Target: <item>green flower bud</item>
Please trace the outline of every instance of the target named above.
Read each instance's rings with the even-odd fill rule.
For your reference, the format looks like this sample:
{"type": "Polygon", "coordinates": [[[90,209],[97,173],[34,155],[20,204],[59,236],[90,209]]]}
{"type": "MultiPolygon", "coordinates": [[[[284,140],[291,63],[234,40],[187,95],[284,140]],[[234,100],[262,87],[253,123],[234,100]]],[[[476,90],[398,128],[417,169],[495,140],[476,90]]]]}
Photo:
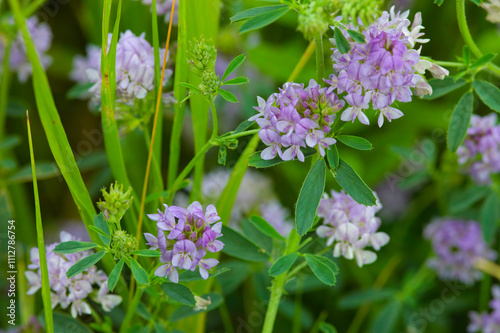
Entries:
{"type": "Polygon", "coordinates": [[[124,214],[131,204],[133,199],[131,196],[132,189],[130,186],[127,192],[123,192],[123,184],[119,184],[117,181],[115,184],[111,184],[108,193],[104,187],[101,191],[104,199],[104,201],[100,200],[97,204],[98,207],[103,214],[106,220],[113,223],[119,223],[124,214]]]}
{"type": "Polygon", "coordinates": [[[302,32],[305,38],[312,39],[325,33],[334,19],[335,13],[341,6],[340,0],[313,0],[308,3],[303,5],[300,11],[298,21],[298,30],[302,32]]]}
{"type": "Polygon", "coordinates": [[[215,66],[216,56],[217,58],[217,52],[214,46],[209,44],[202,36],[199,41],[195,37],[194,41],[189,41],[189,50],[188,50],[190,57],[188,61],[191,66],[191,69],[193,72],[201,77],[204,71],[213,71],[215,66]]]}
{"type": "Polygon", "coordinates": [[[380,8],[383,4],[383,0],[342,0],[341,16],[342,14],[343,18],[351,20],[354,24],[358,24],[358,18],[361,19],[364,24],[367,25],[373,22],[376,18],[380,16],[380,8]]]}
{"type": "Polygon", "coordinates": [[[136,239],[125,231],[121,230],[118,230],[114,233],[111,245],[111,252],[114,256],[114,260],[119,260],[125,257],[129,256],[135,251],[136,247],[136,239]]]}

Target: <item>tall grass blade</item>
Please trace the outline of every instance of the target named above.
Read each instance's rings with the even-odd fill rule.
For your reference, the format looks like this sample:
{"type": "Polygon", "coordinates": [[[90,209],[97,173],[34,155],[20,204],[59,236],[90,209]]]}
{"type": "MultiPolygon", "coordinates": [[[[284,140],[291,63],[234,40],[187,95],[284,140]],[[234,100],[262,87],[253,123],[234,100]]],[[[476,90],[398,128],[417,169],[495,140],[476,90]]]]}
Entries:
{"type": "Polygon", "coordinates": [[[42,286],[42,298],[44,309],[46,328],[47,332],[52,333],[54,332],[54,328],[52,312],[51,295],[48,272],[46,254],[43,235],[43,230],[39,197],[34,156],[32,138],[30,125],[28,111],[26,112],[27,118],[27,127],[29,143],[30,156],[33,178],[33,186],[35,206],[35,214],[37,238],[37,243],[39,252],[42,286]]]}

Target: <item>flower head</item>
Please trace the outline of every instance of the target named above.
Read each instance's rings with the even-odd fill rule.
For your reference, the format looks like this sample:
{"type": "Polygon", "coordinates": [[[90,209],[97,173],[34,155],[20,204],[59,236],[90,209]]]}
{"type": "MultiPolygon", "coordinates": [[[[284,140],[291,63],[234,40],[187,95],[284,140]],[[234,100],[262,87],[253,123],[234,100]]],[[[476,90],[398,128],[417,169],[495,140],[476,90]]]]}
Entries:
{"type": "Polygon", "coordinates": [[[344,256],[347,260],[355,258],[359,267],[374,262],[377,257],[375,252],[364,249],[369,246],[378,251],[383,246],[389,242],[389,237],[386,233],[377,231],[381,223],[380,219],[374,215],[383,207],[377,200],[376,206],[365,206],[358,203],[343,191],[339,192],[332,191],[330,198],[326,194],[320,202],[317,213],[320,218],[323,218],[323,224],[318,227],[316,231],[319,237],[327,239],[327,246],[334,245],[333,253],[334,257],[344,256]]]}
{"type": "Polygon", "coordinates": [[[471,284],[476,280],[480,279],[481,275],[473,266],[475,261],[479,258],[489,259],[490,260],[496,258],[496,253],[489,249],[483,238],[479,223],[472,221],[466,221],[450,219],[442,219],[434,221],[427,226],[424,231],[424,237],[431,241],[436,256],[432,258],[428,261],[428,265],[438,273],[441,279],[446,280],[458,280],[466,284],[471,284]]]}
{"type": "Polygon", "coordinates": [[[497,125],[497,115],[493,113],[487,116],[483,117],[472,115],[471,122],[467,135],[462,145],[458,148],[457,152],[459,164],[463,165],[465,169],[478,184],[491,184],[491,175],[500,172],[500,125],[497,125]]]}
{"type": "Polygon", "coordinates": [[[205,211],[199,202],[194,202],[186,209],[181,207],[164,205],[165,212],[158,210],[158,214],[148,214],[149,218],[157,223],[158,237],[148,233],[144,234],[151,249],[160,249],[161,253],[160,262],[164,264],[156,269],[155,275],[161,277],[167,277],[176,284],[179,280],[179,270],[189,270],[194,271],[197,267],[203,279],[208,279],[208,271],[215,267],[218,263],[217,259],[205,258],[207,252],[216,252],[221,251],[224,245],[218,238],[222,236],[221,230],[222,224],[218,215],[214,205],[208,205],[205,211]]]}
{"type": "MultiPolygon", "coordinates": [[[[53,248],[60,243],[55,243],[47,246],[46,251],[47,263],[49,278],[49,283],[51,290],[51,299],[53,308],[59,304],[64,310],[70,306],[71,315],[76,318],[79,315],[92,313],[90,307],[86,300],[88,297],[92,297],[95,302],[101,304],[104,311],[109,311],[117,305],[121,303],[121,296],[110,294],[107,285],[108,276],[102,271],[98,270],[96,266],[91,266],[81,273],[69,279],[66,275],[68,269],[82,259],[89,256],[92,252],[91,250],[68,254],[62,254],[53,252],[53,248]],[[97,292],[94,288],[95,284],[100,288],[97,292]]],[[[33,295],[41,286],[41,272],[38,248],[32,248],[30,253],[31,257],[31,261],[25,274],[30,288],[26,294],[33,295]]],[[[60,235],[61,242],[79,240],[67,232],[62,231],[60,235]]]]}

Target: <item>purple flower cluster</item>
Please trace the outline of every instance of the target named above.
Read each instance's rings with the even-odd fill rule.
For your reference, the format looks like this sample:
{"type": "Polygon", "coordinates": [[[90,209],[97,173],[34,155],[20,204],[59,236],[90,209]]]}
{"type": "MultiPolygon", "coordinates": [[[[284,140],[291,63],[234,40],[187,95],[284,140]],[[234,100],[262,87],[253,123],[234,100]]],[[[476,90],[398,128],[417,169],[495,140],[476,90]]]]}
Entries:
{"type": "Polygon", "coordinates": [[[492,288],[492,292],[493,298],[489,304],[492,311],[491,313],[484,312],[478,313],[473,311],[469,313],[470,323],[467,329],[468,332],[496,333],[500,332],[500,286],[494,285],[492,288]]]}
{"type": "Polygon", "coordinates": [[[312,79],[305,89],[303,84],[291,83],[285,83],[282,89],[277,93],[272,94],[266,101],[258,96],[258,106],[254,107],[259,113],[248,120],[255,120],[261,128],[258,135],[268,147],[262,151],[261,157],[266,160],[273,159],[277,155],[285,161],[292,160],[297,157],[300,161],[304,162],[304,155],[300,148],[311,147],[317,147],[322,157],[325,155],[325,148],[329,149],[329,146],[335,144],[336,140],[328,136],[331,131],[331,127],[338,111],[343,107],[345,102],[337,97],[332,88],[323,88],[312,79]]]}
{"type": "Polygon", "coordinates": [[[178,270],[189,270],[193,271],[198,267],[200,274],[203,279],[207,279],[209,275],[208,271],[218,264],[218,260],[211,258],[205,258],[207,251],[212,253],[220,251],[224,245],[218,238],[222,236],[221,232],[222,222],[216,222],[221,219],[217,214],[216,208],[212,205],[208,205],[204,213],[203,208],[199,202],[193,202],[187,209],[176,206],[170,206],[164,205],[166,210],[162,213],[158,208],[158,214],[147,214],[150,219],[157,222],[157,229],[158,233],[157,237],[148,233],[144,234],[150,248],[154,250],[159,248],[161,252],[160,262],[164,264],[158,267],[155,272],[155,275],[161,277],[168,277],[172,282],[177,283],[179,279],[179,274],[178,270]]]}
{"type": "MultiPolygon", "coordinates": [[[[51,291],[51,296],[52,308],[56,307],[59,303],[64,310],[71,304],[71,315],[76,318],[79,315],[91,313],[91,309],[85,299],[90,296],[96,303],[100,303],[104,311],[109,311],[122,301],[121,297],[117,295],[109,294],[107,283],[108,277],[103,271],[97,269],[95,265],[90,267],[81,273],[71,278],[67,278],[66,273],[70,267],[82,259],[93,253],[89,250],[70,254],[62,254],[53,252],[53,249],[60,243],[54,243],[46,247],[46,252],[49,280],[51,291]],[[99,290],[94,290],[95,283],[99,286],[99,290]]],[[[30,253],[31,261],[25,274],[30,288],[26,294],[33,295],[42,286],[39,253],[38,248],[32,248],[30,253]]],[[[61,242],[74,241],[79,239],[66,232],[62,231],[60,235],[61,242]]]]}
{"type": "Polygon", "coordinates": [[[377,256],[375,252],[365,249],[368,245],[377,251],[389,242],[390,238],[385,232],[378,232],[382,220],[374,215],[383,207],[377,199],[377,205],[371,206],[365,206],[358,203],[342,190],[341,192],[331,191],[331,197],[325,194],[319,205],[317,213],[320,218],[323,218],[323,225],[319,226],[316,231],[318,236],[327,239],[327,247],[335,243],[333,251],[333,256],[338,257],[342,256],[350,260],[355,258],[359,267],[372,263],[376,260],[377,256]]]}
{"type": "MultiPolygon", "coordinates": [[[[43,22],[39,22],[37,17],[34,16],[27,19],[27,24],[28,30],[33,41],[39,58],[44,69],[46,69],[52,62],[52,58],[46,54],[51,45],[52,39],[52,33],[49,25],[43,22]]],[[[20,82],[26,82],[32,72],[32,67],[27,57],[25,44],[20,31],[17,36],[12,42],[9,61],[9,66],[11,70],[17,72],[18,78],[20,82]]],[[[0,63],[2,63],[5,51],[5,45],[0,37],[0,63]]],[[[0,74],[2,70],[0,66],[0,74]]]]}
{"type": "Polygon", "coordinates": [[[334,38],[330,39],[334,47],[332,57],[334,72],[326,81],[336,89],[337,94],[345,93],[345,99],[349,105],[342,113],[341,120],[346,121],[353,121],[357,118],[362,123],[368,125],[370,121],[363,111],[371,107],[375,110],[379,110],[378,125],[382,126],[384,122],[384,116],[388,121],[399,118],[404,115],[400,110],[392,106],[395,102],[410,102],[412,98],[412,87],[420,97],[428,93],[432,93],[432,89],[423,76],[419,75],[424,73],[427,68],[435,75],[441,78],[449,74],[446,70],[436,65],[426,66],[429,61],[420,59],[420,50],[413,49],[417,43],[427,43],[428,39],[422,39],[421,13],[417,13],[412,24],[407,18],[410,11],[395,13],[393,6],[390,13],[384,12],[375,22],[364,29],[361,22],[357,25],[351,24],[346,27],[362,34],[365,38],[366,43],[356,42],[345,30],[341,29],[350,45],[350,50],[343,54],[339,51],[334,38]]]}
{"type": "MultiPolygon", "coordinates": [[[[116,89],[117,98],[122,102],[128,104],[132,104],[135,98],[141,99],[145,98],[148,92],[154,90],[154,49],[144,37],[144,33],[139,36],[134,35],[129,29],[121,34],[117,44],[115,69],[116,71],[116,89]]],[[[95,46],[89,46],[87,49],[87,57],[77,56],[73,62],[73,69],[70,76],[74,80],[80,83],[95,83],[89,90],[90,95],[96,100],[100,100],[102,78],[100,65],[101,49],[95,46]]],[[[172,74],[171,70],[167,69],[165,73],[164,83],[166,83],[172,74]]],[[[163,62],[164,50],[160,49],[160,62],[163,62]]],[[[108,37],[108,46],[111,39],[111,33],[108,37]]]]}
{"type": "Polygon", "coordinates": [[[424,237],[432,242],[432,246],[436,255],[428,261],[428,265],[437,272],[440,278],[444,280],[458,280],[466,284],[471,284],[476,280],[480,279],[481,273],[474,268],[474,263],[476,259],[482,258],[491,260],[496,258],[496,254],[493,250],[489,249],[483,238],[479,223],[474,221],[466,221],[450,219],[440,219],[429,224],[424,231],[424,237]]]}
{"type": "Polygon", "coordinates": [[[491,184],[491,175],[500,172],[500,125],[497,125],[497,115],[493,113],[487,116],[483,117],[472,115],[471,122],[467,135],[463,143],[457,150],[459,164],[464,165],[468,172],[475,181],[480,184],[491,184]]]}
{"type": "MultiPolygon", "coordinates": [[[[156,3],[156,7],[157,15],[160,16],[165,15],[165,21],[167,24],[170,20],[170,14],[172,9],[173,1],[174,0],[157,0],[156,3]]],[[[175,4],[173,20],[172,24],[176,25],[178,24],[178,20],[179,2],[183,0],[177,0],[175,4]]],[[[142,4],[152,6],[152,0],[142,0],[142,4]]]]}

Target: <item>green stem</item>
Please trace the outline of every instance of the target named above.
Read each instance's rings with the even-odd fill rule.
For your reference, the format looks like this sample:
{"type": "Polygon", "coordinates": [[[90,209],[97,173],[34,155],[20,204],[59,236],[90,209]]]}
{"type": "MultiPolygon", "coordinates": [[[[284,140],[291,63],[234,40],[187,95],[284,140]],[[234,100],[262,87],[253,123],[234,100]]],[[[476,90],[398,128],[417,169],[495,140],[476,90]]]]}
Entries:
{"type": "Polygon", "coordinates": [[[27,119],[27,126],[29,143],[30,155],[33,179],[33,186],[35,206],[37,242],[39,252],[42,284],[42,298],[44,309],[46,328],[47,332],[52,333],[54,332],[54,327],[52,314],[51,295],[51,291],[49,281],[47,262],[44,241],[43,234],[43,230],[39,197],[34,156],[32,138],[28,113],[26,111],[27,119]]]}
{"type": "Polygon", "coordinates": [[[320,35],[315,38],[315,42],[316,64],[316,76],[317,82],[318,84],[322,84],[324,76],[324,57],[323,44],[323,40],[322,35],[320,35]]]}
{"type": "Polygon", "coordinates": [[[448,67],[464,68],[465,66],[464,64],[459,62],[441,61],[433,61],[438,65],[448,67]]]}
{"type": "Polygon", "coordinates": [[[210,141],[215,141],[218,131],[218,121],[215,104],[214,103],[212,99],[209,103],[212,115],[213,125],[213,129],[210,141]]]}
{"type": "Polygon", "coordinates": [[[127,312],[120,329],[120,332],[125,332],[132,320],[136,311],[137,307],[140,302],[144,289],[143,287],[138,287],[130,304],[127,310],[127,312]]]}
{"type": "MultiPolygon", "coordinates": [[[[287,279],[289,279],[291,278],[308,265],[307,264],[304,260],[303,262],[295,267],[291,272],[287,274],[287,279]]],[[[320,251],[315,254],[317,255],[321,255],[327,252],[332,248],[328,247],[325,247],[320,251]]]]}
{"type": "MultiPolygon", "coordinates": [[[[10,84],[10,71],[9,67],[10,53],[12,42],[10,34],[5,42],[5,46],[2,65],[2,73],[0,81],[0,143],[4,138],[5,124],[7,109],[8,95],[10,84]]],[[[3,151],[4,150],[0,150],[0,159],[2,159],[3,151]]]]}
{"type": "Polygon", "coordinates": [[[237,138],[241,137],[255,134],[259,132],[261,130],[259,129],[253,129],[255,130],[250,130],[233,134],[231,135],[221,137],[217,140],[224,140],[237,138]]]}
{"type": "MultiPolygon", "coordinates": [[[[266,314],[263,328],[262,333],[272,333],[273,331],[274,324],[279,306],[285,283],[288,279],[288,275],[284,273],[276,277],[275,277],[272,283],[271,294],[266,314]]],[[[298,248],[301,238],[294,229],[290,233],[287,240],[286,245],[283,255],[296,252],[298,248]]]]}
{"type": "Polygon", "coordinates": [[[29,17],[33,15],[47,0],[35,0],[26,7],[23,11],[23,13],[25,17],[29,17]]]}
{"type": "MultiPolygon", "coordinates": [[[[465,0],[457,0],[456,2],[457,18],[460,31],[465,42],[468,46],[472,53],[478,58],[482,57],[483,55],[480,49],[476,45],[470,32],[467,24],[465,8],[465,0]]],[[[500,67],[497,66],[490,62],[487,65],[487,67],[491,73],[495,75],[500,77],[500,67]]]]}

